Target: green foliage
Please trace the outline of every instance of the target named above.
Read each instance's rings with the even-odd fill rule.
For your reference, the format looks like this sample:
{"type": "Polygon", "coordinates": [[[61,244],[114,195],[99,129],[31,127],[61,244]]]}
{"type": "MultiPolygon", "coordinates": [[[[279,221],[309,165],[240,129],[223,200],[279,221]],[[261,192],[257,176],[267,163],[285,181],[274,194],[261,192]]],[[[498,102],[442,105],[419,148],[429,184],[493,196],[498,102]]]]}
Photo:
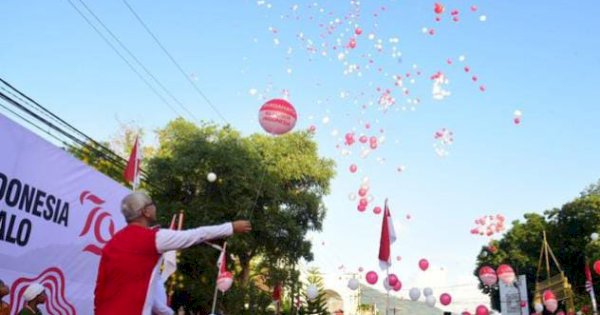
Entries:
{"type": "Polygon", "coordinates": [[[590,185],[580,193],[581,195],[581,197],[589,196],[593,195],[600,196],[600,179],[595,183],[590,185]]]}
{"type": "MultiPolygon", "coordinates": [[[[525,222],[515,221],[512,228],[498,241],[494,244],[498,249],[495,254],[487,253],[485,247],[480,253],[474,275],[478,276],[478,269],[485,264],[494,268],[503,263],[511,265],[517,274],[525,274],[527,278],[529,295],[529,305],[533,306],[533,294],[537,280],[536,276],[543,237],[543,231],[546,231],[548,242],[565,274],[573,287],[576,304],[583,304],[589,301],[584,287],[585,281],[584,267],[586,256],[592,261],[600,258],[600,241],[590,243],[590,235],[594,232],[600,230],[600,195],[589,194],[565,204],[559,209],[547,210],[544,215],[529,213],[524,215],[525,222]]],[[[486,287],[480,284],[480,288],[483,293],[490,295],[493,307],[499,310],[498,289],[491,287],[486,287]]],[[[545,280],[548,275],[543,264],[539,276],[539,280],[545,280]]],[[[551,262],[551,276],[559,272],[555,265],[551,262]]]]}
{"type": "MultiPolygon", "coordinates": [[[[326,210],[321,199],[329,191],[329,182],[334,175],[333,161],[319,157],[316,144],[308,133],[292,133],[277,137],[258,135],[243,137],[235,129],[208,124],[197,126],[182,119],[176,119],[158,132],[160,146],[153,157],[147,161],[148,181],[158,188],[149,187],[150,193],[159,206],[159,220],[164,223],[169,222],[173,214],[181,210],[185,212],[185,227],[193,227],[226,222],[238,219],[250,219],[253,225],[252,233],[228,239],[228,251],[235,259],[230,262],[230,269],[235,271],[236,280],[232,289],[226,293],[220,308],[230,314],[261,314],[271,302],[271,289],[279,281],[293,281],[297,275],[292,268],[300,258],[312,260],[311,243],[305,240],[306,232],[321,229],[326,210]],[[214,182],[209,182],[206,175],[213,171],[219,178],[214,182]],[[253,258],[259,259],[252,265],[253,258]]],[[[183,282],[185,288],[193,298],[194,309],[209,310],[217,270],[215,264],[218,253],[212,248],[200,247],[182,252],[181,261],[178,267],[185,276],[183,282]]]]}
{"type": "Polygon", "coordinates": [[[305,315],[329,315],[327,304],[327,298],[326,293],[324,289],[323,279],[318,269],[316,268],[312,268],[308,270],[307,281],[306,285],[304,287],[303,297],[306,302],[300,309],[300,314],[305,315]],[[318,291],[317,297],[312,300],[309,299],[306,292],[306,288],[310,285],[313,285],[317,287],[318,291]]]}

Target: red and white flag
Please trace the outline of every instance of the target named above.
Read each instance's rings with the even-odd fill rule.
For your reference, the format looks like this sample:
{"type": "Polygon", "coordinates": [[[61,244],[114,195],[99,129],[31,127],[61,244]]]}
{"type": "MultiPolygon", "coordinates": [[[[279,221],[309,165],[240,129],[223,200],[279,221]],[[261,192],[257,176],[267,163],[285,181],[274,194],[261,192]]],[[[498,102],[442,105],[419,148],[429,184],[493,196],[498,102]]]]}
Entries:
{"type": "Polygon", "coordinates": [[[385,201],[384,213],[383,216],[380,243],[379,254],[378,256],[381,269],[388,269],[391,265],[391,245],[396,241],[396,235],[392,220],[391,214],[388,206],[387,199],[385,201]]]}
{"type": "Polygon", "coordinates": [[[139,146],[139,140],[137,136],[129,158],[126,168],[124,172],[124,178],[127,182],[132,183],[133,189],[135,191],[139,185],[140,180],[141,162],[142,159],[141,150],[139,146]]]}
{"type": "Polygon", "coordinates": [[[220,255],[217,262],[217,267],[219,271],[219,275],[223,274],[227,272],[226,263],[227,263],[226,256],[226,244],[224,244],[220,255]]]}
{"type": "MultiPolygon", "coordinates": [[[[171,275],[176,272],[177,268],[177,254],[175,250],[164,252],[163,257],[163,269],[161,273],[162,282],[166,282],[171,275]]],[[[170,225],[170,229],[175,230],[181,230],[182,227],[183,213],[178,214],[180,215],[174,214],[170,225]],[[179,216],[179,223],[176,227],[176,220],[179,216]]]]}

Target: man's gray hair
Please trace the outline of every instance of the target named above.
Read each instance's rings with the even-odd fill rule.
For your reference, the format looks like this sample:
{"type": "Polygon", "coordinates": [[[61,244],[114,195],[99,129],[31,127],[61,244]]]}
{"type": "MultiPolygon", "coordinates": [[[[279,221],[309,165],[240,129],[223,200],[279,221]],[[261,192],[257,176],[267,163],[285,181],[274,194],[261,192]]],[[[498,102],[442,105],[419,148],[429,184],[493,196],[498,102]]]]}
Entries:
{"type": "Polygon", "coordinates": [[[140,192],[133,192],[128,195],[122,200],[121,205],[121,211],[125,218],[128,223],[137,218],[141,216],[141,210],[146,206],[152,203],[151,199],[146,193],[140,192]]]}

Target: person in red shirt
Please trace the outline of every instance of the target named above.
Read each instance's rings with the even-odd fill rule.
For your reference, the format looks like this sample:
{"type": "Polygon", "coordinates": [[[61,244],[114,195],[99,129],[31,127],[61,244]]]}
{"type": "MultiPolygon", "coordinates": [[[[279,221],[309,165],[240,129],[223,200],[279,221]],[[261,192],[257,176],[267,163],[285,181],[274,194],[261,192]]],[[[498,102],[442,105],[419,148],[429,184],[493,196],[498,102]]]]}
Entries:
{"type": "Polygon", "coordinates": [[[219,225],[201,227],[181,231],[151,228],[156,222],[156,208],[149,196],[141,192],[134,192],[125,197],[121,204],[121,210],[128,225],[116,233],[110,241],[103,247],[95,289],[94,307],[96,315],[148,315],[152,314],[169,315],[175,314],[165,303],[162,284],[159,273],[162,254],[168,251],[183,249],[208,240],[222,238],[237,233],[248,233],[252,229],[250,221],[241,220],[219,225]]]}

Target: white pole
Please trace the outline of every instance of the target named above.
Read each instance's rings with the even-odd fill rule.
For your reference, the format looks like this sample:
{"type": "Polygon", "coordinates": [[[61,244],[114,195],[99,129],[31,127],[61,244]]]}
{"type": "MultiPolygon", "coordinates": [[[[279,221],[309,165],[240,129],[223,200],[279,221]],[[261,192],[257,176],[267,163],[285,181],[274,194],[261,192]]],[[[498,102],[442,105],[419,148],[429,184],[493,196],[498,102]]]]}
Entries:
{"type": "MultiPolygon", "coordinates": [[[[216,305],[218,294],[218,287],[217,283],[220,273],[220,266],[217,275],[217,280],[215,283],[215,289],[213,298],[212,309],[211,314],[215,314],[216,305]]],[[[226,248],[227,243],[225,242],[223,245],[223,250],[222,248],[223,252],[226,248]]],[[[219,255],[218,260],[221,258],[221,255],[219,255]]],[[[219,261],[217,265],[219,265],[220,262],[219,261]]]]}
{"type": "MultiPolygon", "coordinates": [[[[389,306],[390,293],[390,289],[387,290],[386,306],[385,313],[386,315],[388,314],[389,306]]],[[[386,272],[387,276],[385,280],[384,278],[384,281],[388,281],[388,287],[389,285],[389,263],[387,269],[386,267],[386,272]]]]}
{"type": "Polygon", "coordinates": [[[593,287],[593,283],[592,285],[590,293],[589,291],[590,295],[592,304],[592,310],[594,315],[597,315],[598,313],[597,308],[597,304],[595,296],[594,288],[593,287]]]}

